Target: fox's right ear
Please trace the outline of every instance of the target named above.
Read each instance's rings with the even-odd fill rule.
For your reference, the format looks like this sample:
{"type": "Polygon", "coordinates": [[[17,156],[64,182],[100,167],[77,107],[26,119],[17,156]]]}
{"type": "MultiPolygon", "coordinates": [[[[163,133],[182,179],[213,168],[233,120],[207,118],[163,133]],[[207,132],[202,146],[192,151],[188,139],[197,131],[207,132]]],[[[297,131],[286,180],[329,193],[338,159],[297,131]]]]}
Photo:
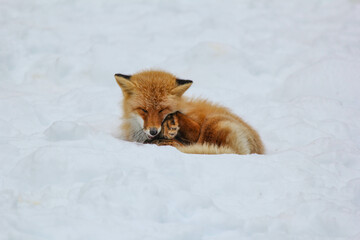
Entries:
{"type": "Polygon", "coordinates": [[[124,95],[131,95],[133,93],[134,85],[130,80],[131,76],[132,75],[116,74],[115,73],[115,78],[118,84],[121,88],[123,92],[124,95]]]}
{"type": "Polygon", "coordinates": [[[192,85],[193,81],[191,80],[176,79],[176,87],[173,89],[172,89],[171,93],[177,96],[181,97],[188,88],[192,85]]]}

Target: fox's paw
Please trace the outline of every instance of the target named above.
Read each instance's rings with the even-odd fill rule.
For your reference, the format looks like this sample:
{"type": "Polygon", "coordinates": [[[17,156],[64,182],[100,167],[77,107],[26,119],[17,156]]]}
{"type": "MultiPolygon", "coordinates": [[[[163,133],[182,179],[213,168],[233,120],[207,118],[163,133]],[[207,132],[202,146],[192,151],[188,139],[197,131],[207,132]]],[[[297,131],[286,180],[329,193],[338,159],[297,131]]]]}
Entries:
{"type": "Polygon", "coordinates": [[[178,117],[174,114],[170,114],[165,118],[162,128],[163,126],[163,137],[166,139],[174,139],[176,136],[180,128],[179,125],[178,121],[178,117]]]}

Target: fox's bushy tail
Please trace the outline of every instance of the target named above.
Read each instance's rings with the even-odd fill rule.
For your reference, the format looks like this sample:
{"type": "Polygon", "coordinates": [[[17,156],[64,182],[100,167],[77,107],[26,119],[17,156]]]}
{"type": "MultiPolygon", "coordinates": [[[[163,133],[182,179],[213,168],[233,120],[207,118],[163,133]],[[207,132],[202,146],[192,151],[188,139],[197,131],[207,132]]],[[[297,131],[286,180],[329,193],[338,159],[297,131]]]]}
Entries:
{"type": "Polygon", "coordinates": [[[213,145],[214,144],[196,144],[192,145],[182,146],[177,147],[178,150],[185,153],[194,154],[236,154],[236,152],[232,149],[230,147],[213,145]]]}

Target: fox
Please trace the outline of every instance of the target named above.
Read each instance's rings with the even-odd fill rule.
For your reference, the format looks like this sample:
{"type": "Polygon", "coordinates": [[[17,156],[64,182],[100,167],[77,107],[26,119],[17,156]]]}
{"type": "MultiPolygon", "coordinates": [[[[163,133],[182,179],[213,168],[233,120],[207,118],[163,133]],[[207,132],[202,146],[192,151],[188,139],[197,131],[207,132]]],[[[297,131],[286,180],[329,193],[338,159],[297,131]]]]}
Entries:
{"type": "Polygon", "coordinates": [[[122,123],[120,127],[124,139],[133,142],[157,144],[161,146],[166,145],[173,146],[182,152],[193,154],[264,154],[264,146],[260,137],[256,130],[249,125],[241,118],[233,113],[227,108],[204,99],[183,97],[183,95],[193,83],[193,81],[178,78],[171,73],[159,70],[146,70],[131,75],[115,74],[115,78],[122,91],[123,95],[122,108],[123,108],[122,123]]]}

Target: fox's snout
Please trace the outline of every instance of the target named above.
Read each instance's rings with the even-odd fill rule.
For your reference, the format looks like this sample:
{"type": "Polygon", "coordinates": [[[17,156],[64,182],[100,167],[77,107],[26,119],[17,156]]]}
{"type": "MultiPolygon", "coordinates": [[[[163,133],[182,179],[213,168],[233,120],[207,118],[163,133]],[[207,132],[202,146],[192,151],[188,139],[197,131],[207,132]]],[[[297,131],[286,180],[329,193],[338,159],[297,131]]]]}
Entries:
{"type": "Polygon", "coordinates": [[[158,134],[158,130],[155,128],[150,128],[150,132],[149,130],[150,135],[155,136],[158,134]]]}
{"type": "Polygon", "coordinates": [[[158,128],[154,127],[146,128],[148,129],[144,128],[144,132],[146,133],[149,138],[152,138],[158,135],[161,131],[161,126],[158,128]]]}
{"type": "Polygon", "coordinates": [[[157,110],[151,110],[149,109],[145,111],[147,112],[142,111],[141,110],[140,115],[143,121],[143,130],[146,134],[148,138],[152,138],[158,135],[161,131],[161,127],[164,116],[157,110]]]}

